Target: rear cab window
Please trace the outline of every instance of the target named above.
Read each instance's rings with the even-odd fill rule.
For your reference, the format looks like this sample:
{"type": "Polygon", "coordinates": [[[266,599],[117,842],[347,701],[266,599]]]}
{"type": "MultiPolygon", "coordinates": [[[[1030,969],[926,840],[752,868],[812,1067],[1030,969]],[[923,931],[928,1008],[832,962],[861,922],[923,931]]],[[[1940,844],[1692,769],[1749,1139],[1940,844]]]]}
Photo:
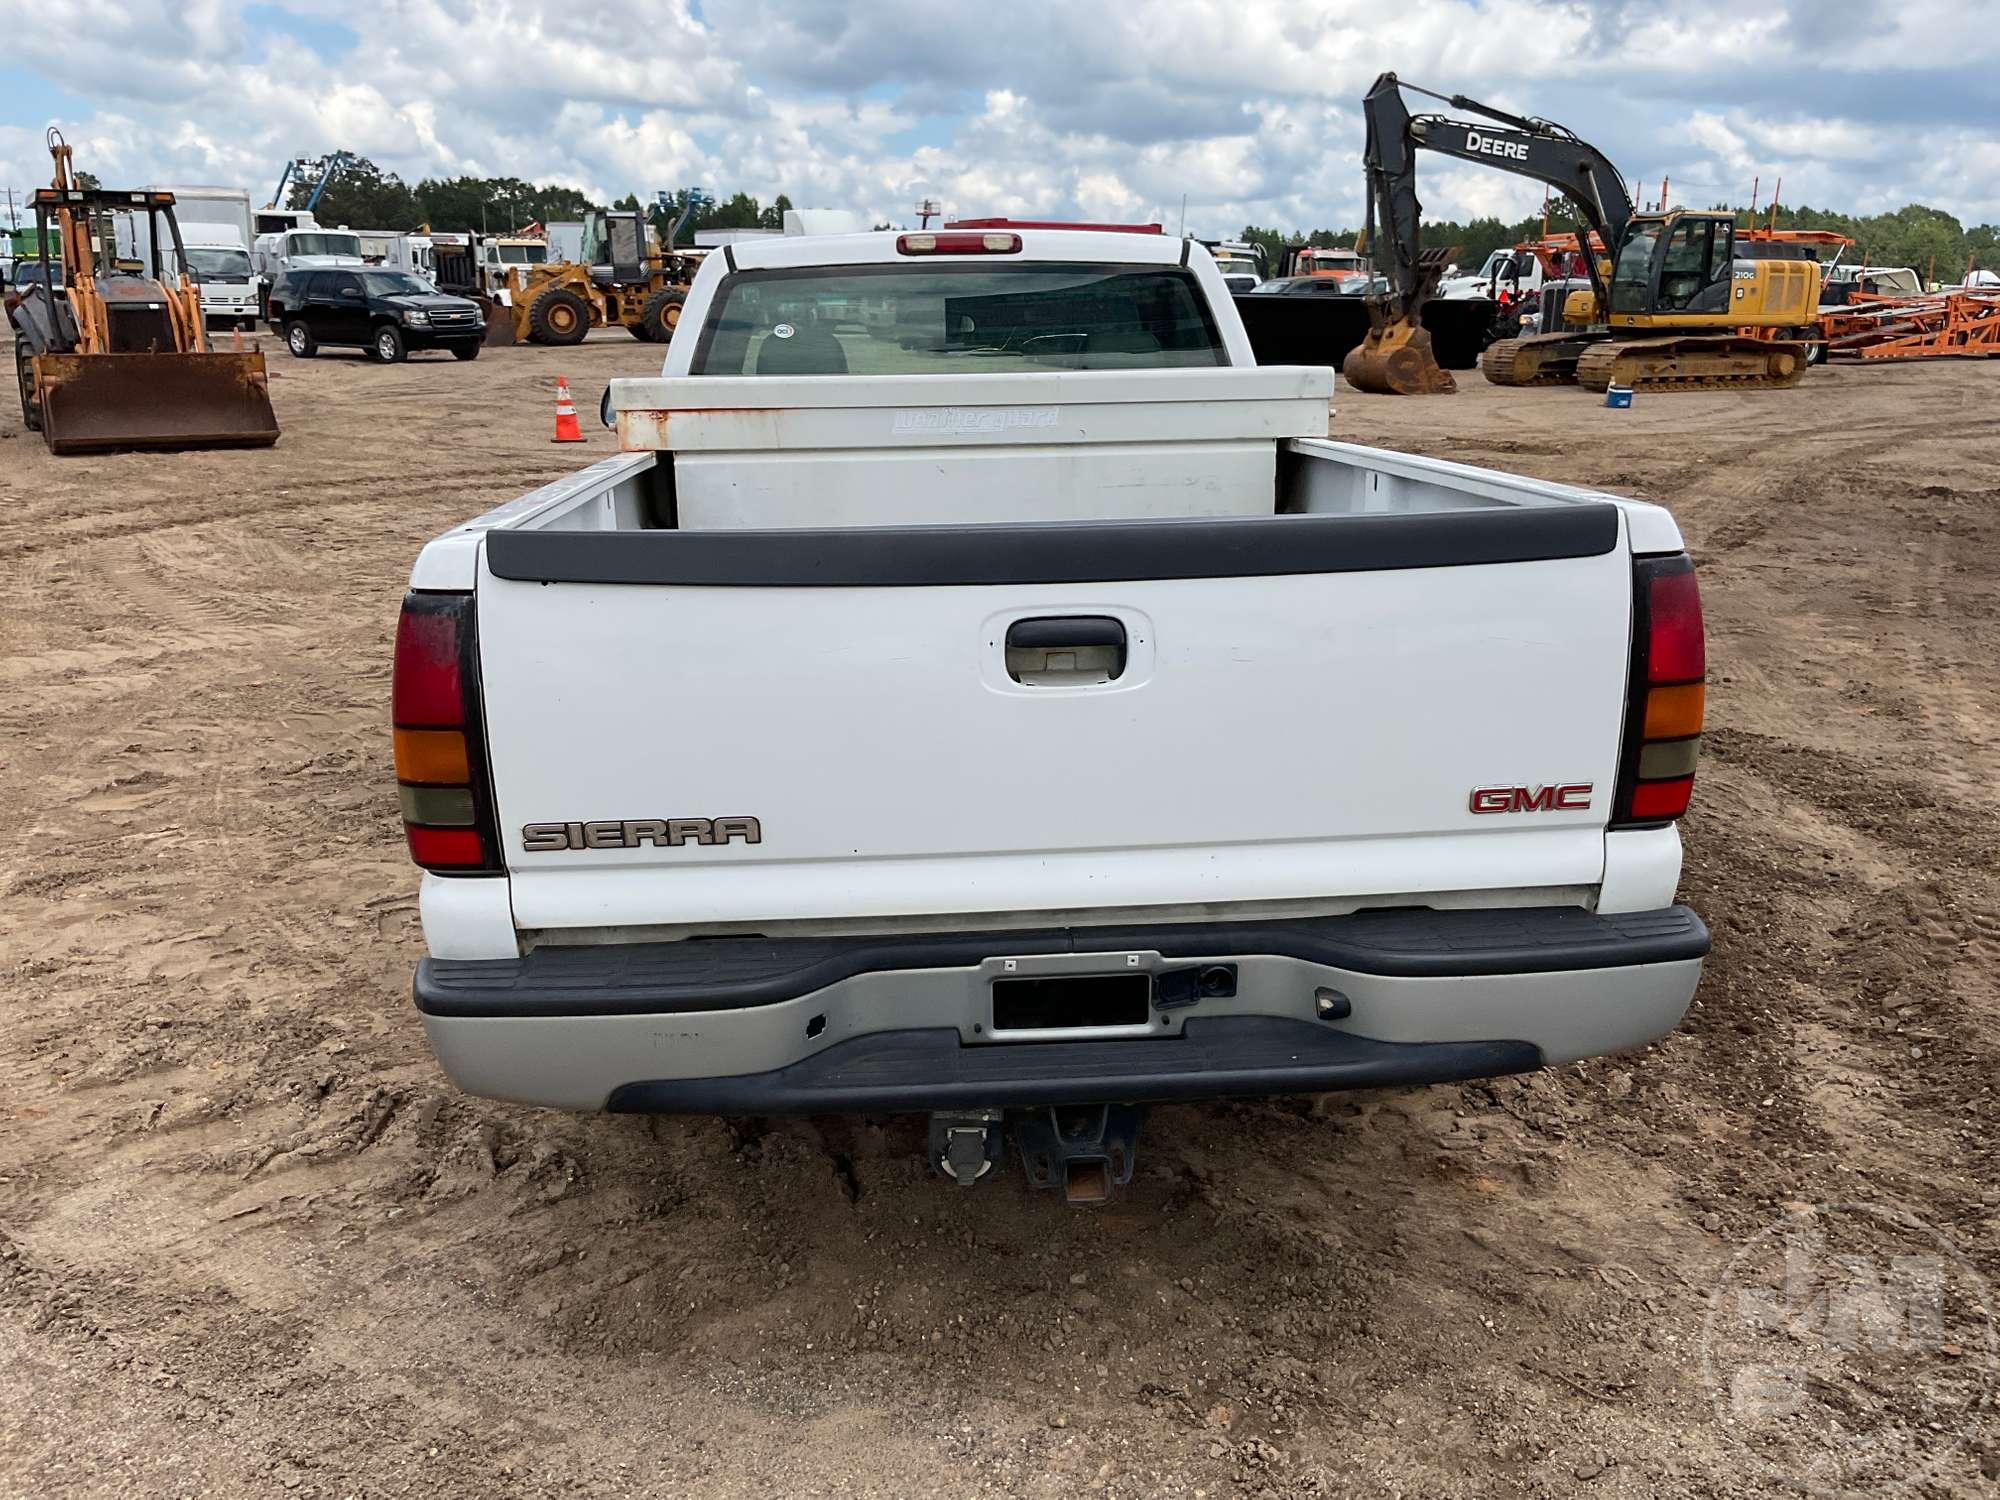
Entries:
{"type": "Polygon", "coordinates": [[[1080,369],[1209,368],[1230,363],[1200,288],[1186,268],[1154,265],[1025,261],[780,269],[736,272],[721,284],[692,362],[692,375],[868,375],[1080,369]]]}

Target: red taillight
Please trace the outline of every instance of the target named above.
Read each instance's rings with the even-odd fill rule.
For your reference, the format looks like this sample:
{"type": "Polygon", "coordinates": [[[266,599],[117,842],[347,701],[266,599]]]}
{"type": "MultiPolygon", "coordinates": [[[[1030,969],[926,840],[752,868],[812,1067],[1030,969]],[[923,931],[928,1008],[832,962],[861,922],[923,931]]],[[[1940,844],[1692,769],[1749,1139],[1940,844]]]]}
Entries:
{"type": "Polygon", "coordinates": [[[1005,254],[1018,253],[1022,247],[1020,235],[1009,232],[990,232],[922,232],[899,235],[897,242],[898,253],[905,255],[955,254],[1005,254]]]}
{"type": "Polygon", "coordinates": [[[495,871],[493,824],[477,748],[479,728],[476,700],[468,689],[474,679],[474,616],[472,594],[414,591],[406,596],[396,632],[392,694],[395,758],[407,842],[413,860],[426,869],[461,873],[495,871]]]}
{"type": "Polygon", "coordinates": [[[405,824],[407,844],[413,860],[421,866],[433,869],[477,869],[485,864],[485,854],[479,834],[471,829],[437,828],[405,824]]]}
{"type": "Polygon", "coordinates": [[[1705,641],[1698,585],[1691,565],[1682,571],[1655,574],[1648,582],[1648,677],[1651,684],[1678,684],[1702,680],[1705,675],[1705,641]]]}
{"type": "Polygon", "coordinates": [[[1634,785],[1629,813],[1634,821],[1653,822],[1676,819],[1685,813],[1689,804],[1694,778],[1690,776],[1664,781],[1638,782],[1634,785]]]}
{"type": "Polygon", "coordinates": [[[1618,797],[1612,825],[1654,824],[1682,817],[1689,803],[1705,705],[1705,639],[1698,586],[1690,559],[1683,555],[1637,559],[1634,566],[1634,656],[1618,797]]]}
{"type": "MultiPolygon", "coordinates": [[[[437,609],[407,601],[398,622],[395,647],[392,698],[395,724],[405,728],[455,727],[464,724],[460,672],[459,613],[451,607],[437,609]]],[[[455,598],[464,596],[430,596],[434,598],[455,598]]]]}

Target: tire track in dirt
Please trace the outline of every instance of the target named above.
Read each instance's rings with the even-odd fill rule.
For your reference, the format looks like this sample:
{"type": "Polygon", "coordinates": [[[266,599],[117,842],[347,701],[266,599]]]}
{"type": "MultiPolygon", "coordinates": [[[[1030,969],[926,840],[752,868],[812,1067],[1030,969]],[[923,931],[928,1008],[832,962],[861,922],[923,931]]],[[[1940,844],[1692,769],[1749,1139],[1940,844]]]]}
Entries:
{"type": "MultiPolygon", "coordinates": [[[[973,1194],[944,1193],[920,1163],[922,1120],[733,1121],[566,1117],[458,1097],[435,1072],[406,998],[418,937],[383,731],[393,604],[424,536],[609,449],[546,444],[551,378],[651,372],[657,355],[623,339],[565,351],[501,350],[471,366],[277,362],[284,443],[270,453],[119,463],[25,458],[40,521],[0,515],[0,548],[43,543],[51,515],[84,532],[9,563],[33,584],[0,604],[0,625],[31,645],[0,677],[0,807],[35,836],[0,856],[11,1025],[1,1034],[0,1353],[12,1376],[0,1491],[428,1496],[875,1493],[1017,1496],[1419,1493],[1450,1500],[1577,1491],[1686,1497],[1756,1492],[1744,1449],[1715,1421],[1695,1350],[1714,1270],[1787,1199],[1868,1192],[1898,1200],[1989,1258],[1992,1087],[1989,842],[1946,763],[1983,768],[1997,710],[1980,683],[2000,571],[1973,497],[1984,445],[1943,417],[1990,402],[2000,383],[1977,371],[1899,372],[1895,390],[1817,372],[1800,393],[1649,400],[1622,414],[1554,393],[1468,390],[1446,403],[1341,397],[1343,433],[1642,494],[1677,507],[1701,556],[1713,631],[1715,748],[1687,826],[1689,894],[1718,943],[1689,1025],[1645,1053],[1475,1086],[1156,1111],[1131,1192],[1102,1215],[1077,1215],[1007,1179],[973,1194]]],[[[1980,1494],[1976,1460],[1939,1480],[1938,1496],[1980,1494]]]]}

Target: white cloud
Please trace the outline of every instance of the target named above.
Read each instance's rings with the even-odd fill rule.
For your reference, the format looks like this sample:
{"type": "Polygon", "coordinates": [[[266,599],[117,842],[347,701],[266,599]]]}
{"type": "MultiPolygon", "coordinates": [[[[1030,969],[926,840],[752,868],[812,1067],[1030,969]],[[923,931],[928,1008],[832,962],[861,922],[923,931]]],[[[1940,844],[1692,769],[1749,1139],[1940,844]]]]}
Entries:
{"type": "MultiPolygon", "coordinates": [[[[53,99],[82,165],[108,181],[221,181],[266,193],[285,157],[348,147],[405,176],[503,173],[579,187],[602,199],[694,184],[905,220],[925,195],[959,212],[1177,220],[1185,193],[1190,228],[1217,234],[1253,222],[1293,229],[1356,223],[1361,212],[1359,97],[1378,70],[1573,124],[1653,193],[1669,173],[1682,202],[1739,199],[1782,174],[1788,200],[1872,210],[1921,199],[1975,221],[2000,219],[2000,137],[1987,65],[2000,58],[2000,29],[1969,27],[1951,0],[1884,0],[1834,26],[1824,5],[1696,0],[1422,0],[1388,9],[1375,0],[1134,0],[1100,7],[1031,0],[975,11],[925,0],[714,0],[560,6],[552,0],[263,0],[0,0],[0,34],[8,38],[0,92],[0,182],[24,188],[46,178],[42,114],[53,99]],[[77,36],[117,39],[116,66],[76,68],[77,36]],[[327,54],[349,32],[354,52],[327,54]]],[[[1541,189],[1499,173],[1427,158],[1419,191],[1435,217],[1534,213],[1541,189]]]]}

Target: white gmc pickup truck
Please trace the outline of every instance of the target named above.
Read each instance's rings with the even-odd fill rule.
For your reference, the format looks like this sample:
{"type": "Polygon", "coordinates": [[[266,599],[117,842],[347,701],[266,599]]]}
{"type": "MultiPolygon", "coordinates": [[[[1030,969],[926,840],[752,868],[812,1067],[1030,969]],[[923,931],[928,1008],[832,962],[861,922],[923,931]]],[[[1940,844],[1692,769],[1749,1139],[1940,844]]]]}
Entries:
{"type": "Polygon", "coordinates": [[[964,1184],[991,1173],[1012,1126],[1030,1177],[1094,1198],[1130,1173],[1135,1107],[1156,1101],[1458,1080],[1532,1069],[1657,1039],[1685,1014],[1709,943],[1701,920],[1674,900],[1703,703],[1704,646],[1695,578],[1671,515],[1651,504],[1327,440],[1329,369],[1257,366],[1220,274],[1200,246],[1161,235],[1031,229],[758,240],[705,260],[660,378],[614,381],[604,402],[625,451],[435,538],[418,558],[396,636],[395,757],[427,944],[415,999],[444,1070],[472,1093],[571,1109],[735,1113],[930,1111],[939,1168],[964,1184]]]}

